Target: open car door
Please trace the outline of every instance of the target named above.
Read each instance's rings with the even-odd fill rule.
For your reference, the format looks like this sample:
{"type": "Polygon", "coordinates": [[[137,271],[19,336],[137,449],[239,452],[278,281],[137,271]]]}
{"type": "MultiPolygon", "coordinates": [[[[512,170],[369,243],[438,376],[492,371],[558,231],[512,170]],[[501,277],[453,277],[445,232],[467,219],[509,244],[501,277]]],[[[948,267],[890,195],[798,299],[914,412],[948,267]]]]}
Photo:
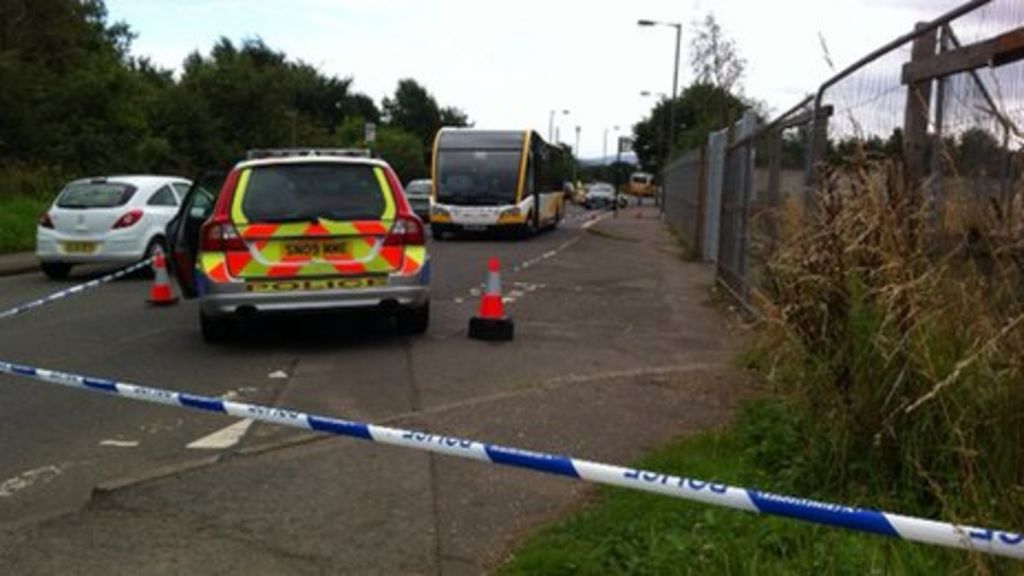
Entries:
{"type": "Polygon", "coordinates": [[[184,296],[189,299],[197,296],[195,281],[195,262],[199,246],[200,229],[212,213],[217,197],[228,174],[227,170],[221,171],[208,171],[196,178],[187,193],[178,213],[168,224],[166,230],[167,245],[169,253],[168,263],[170,271],[178,283],[184,296]]]}

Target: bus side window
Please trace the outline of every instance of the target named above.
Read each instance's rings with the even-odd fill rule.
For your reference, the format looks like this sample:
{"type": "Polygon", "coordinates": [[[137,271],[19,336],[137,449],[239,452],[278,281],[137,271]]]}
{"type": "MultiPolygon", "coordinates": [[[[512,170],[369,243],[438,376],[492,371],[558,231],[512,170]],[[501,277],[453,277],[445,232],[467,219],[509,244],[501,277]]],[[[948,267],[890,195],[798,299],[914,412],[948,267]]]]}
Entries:
{"type": "Polygon", "coordinates": [[[529,153],[527,159],[524,195],[532,195],[537,188],[535,180],[535,172],[533,154],[529,153]]]}

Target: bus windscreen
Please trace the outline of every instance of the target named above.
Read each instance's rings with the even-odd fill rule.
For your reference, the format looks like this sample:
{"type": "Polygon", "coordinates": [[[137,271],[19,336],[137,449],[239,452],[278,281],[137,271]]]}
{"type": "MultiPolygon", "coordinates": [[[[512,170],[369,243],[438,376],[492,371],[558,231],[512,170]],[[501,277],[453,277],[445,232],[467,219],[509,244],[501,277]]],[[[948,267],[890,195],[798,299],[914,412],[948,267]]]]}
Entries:
{"type": "Polygon", "coordinates": [[[443,150],[439,152],[436,201],[443,204],[485,205],[515,204],[521,153],[516,151],[443,150]]]}

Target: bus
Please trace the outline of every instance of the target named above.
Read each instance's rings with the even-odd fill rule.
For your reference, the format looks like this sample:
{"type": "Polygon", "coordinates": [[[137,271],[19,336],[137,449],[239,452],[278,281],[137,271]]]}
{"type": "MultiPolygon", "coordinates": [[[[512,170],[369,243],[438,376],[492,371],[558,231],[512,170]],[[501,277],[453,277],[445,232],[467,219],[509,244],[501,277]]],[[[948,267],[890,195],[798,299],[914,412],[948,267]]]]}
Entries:
{"type": "Polygon", "coordinates": [[[654,178],[652,174],[644,172],[634,172],[630,177],[628,191],[632,195],[639,197],[653,196],[655,191],[654,178]]]}
{"type": "Polygon", "coordinates": [[[442,128],[436,138],[433,151],[430,225],[434,239],[443,239],[445,234],[474,231],[483,232],[510,231],[527,238],[542,229],[556,227],[564,216],[565,185],[571,172],[571,157],[563,147],[548,144],[536,132],[529,130],[489,130],[454,128],[442,128]]]}

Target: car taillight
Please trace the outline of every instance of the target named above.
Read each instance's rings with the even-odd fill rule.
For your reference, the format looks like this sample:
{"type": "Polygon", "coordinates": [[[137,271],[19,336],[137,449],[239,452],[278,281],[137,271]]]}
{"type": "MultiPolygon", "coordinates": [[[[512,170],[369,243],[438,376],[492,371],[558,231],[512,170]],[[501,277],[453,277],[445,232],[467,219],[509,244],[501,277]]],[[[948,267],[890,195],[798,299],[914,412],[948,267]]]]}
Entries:
{"type": "Polygon", "coordinates": [[[38,225],[43,228],[54,229],[55,226],[49,213],[43,213],[38,220],[38,225]]]}
{"type": "Polygon", "coordinates": [[[201,232],[201,250],[205,252],[225,252],[246,251],[247,247],[239,234],[233,225],[229,222],[217,220],[212,220],[203,225],[201,232]]]}
{"type": "Polygon", "coordinates": [[[412,215],[399,215],[396,219],[384,242],[385,246],[421,246],[425,244],[424,226],[418,218],[412,215]]]}
{"type": "Polygon", "coordinates": [[[143,216],[142,210],[134,209],[124,214],[113,224],[112,229],[129,228],[141,220],[143,216]]]}

